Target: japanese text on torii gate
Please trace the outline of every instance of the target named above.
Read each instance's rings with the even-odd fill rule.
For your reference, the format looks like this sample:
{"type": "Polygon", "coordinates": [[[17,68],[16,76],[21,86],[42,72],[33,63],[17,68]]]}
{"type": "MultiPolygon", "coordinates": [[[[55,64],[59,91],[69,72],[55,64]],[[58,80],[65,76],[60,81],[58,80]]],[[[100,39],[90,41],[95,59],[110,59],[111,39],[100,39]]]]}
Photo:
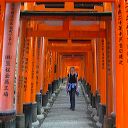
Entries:
{"type": "MultiPolygon", "coordinates": [[[[8,87],[10,83],[9,84],[10,74],[10,65],[11,67],[10,63],[12,58],[12,56],[8,55],[5,56],[6,66],[5,64],[6,68],[5,66],[5,73],[6,71],[4,78],[5,76],[4,87],[4,94],[3,92],[4,96],[8,96],[8,87]]],[[[13,27],[14,23],[13,25],[14,21],[14,4],[12,4],[11,9],[9,23],[9,28],[8,32],[9,30],[8,43],[8,47],[10,45],[11,47],[12,41],[13,36],[12,38],[12,36],[14,27],[13,29],[13,27]]]]}

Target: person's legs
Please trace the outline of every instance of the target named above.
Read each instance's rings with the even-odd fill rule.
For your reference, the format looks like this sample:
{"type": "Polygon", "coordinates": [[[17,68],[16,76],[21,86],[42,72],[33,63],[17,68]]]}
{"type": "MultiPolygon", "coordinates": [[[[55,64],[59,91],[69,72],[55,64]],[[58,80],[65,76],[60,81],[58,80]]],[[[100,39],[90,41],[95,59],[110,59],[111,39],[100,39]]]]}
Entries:
{"type": "Polygon", "coordinates": [[[69,91],[70,99],[70,109],[72,109],[72,91],[69,91]]]}
{"type": "Polygon", "coordinates": [[[72,89],[72,110],[75,110],[75,89],[72,89]]]}

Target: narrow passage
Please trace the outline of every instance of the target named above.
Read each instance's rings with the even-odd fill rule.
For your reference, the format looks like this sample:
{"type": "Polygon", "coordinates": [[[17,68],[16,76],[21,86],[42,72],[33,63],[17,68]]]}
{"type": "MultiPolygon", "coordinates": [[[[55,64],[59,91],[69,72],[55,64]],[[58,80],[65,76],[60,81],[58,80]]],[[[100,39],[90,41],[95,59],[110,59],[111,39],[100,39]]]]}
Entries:
{"type": "MultiPolygon", "coordinates": [[[[42,128],[94,128],[93,125],[92,121],[91,121],[88,113],[87,112],[87,105],[85,101],[85,99],[82,93],[81,87],[79,85],[80,95],[77,97],[76,95],[76,106],[75,111],[70,110],[70,106],[69,97],[70,96],[66,95],[65,89],[65,85],[63,85],[62,90],[59,95],[50,111],[47,117],[43,123],[41,127],[42,128]]],[[[80,85],[80,83],[78,84],[80,85]]]]}

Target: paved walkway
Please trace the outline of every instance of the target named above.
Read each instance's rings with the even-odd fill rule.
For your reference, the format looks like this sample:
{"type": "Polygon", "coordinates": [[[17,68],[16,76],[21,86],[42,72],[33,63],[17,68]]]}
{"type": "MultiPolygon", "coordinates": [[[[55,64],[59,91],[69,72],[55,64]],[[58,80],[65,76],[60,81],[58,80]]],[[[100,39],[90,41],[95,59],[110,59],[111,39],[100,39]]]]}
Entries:
{"type": "Polygon", "coordinates": [[[80,94],[78,98],[76,95],[76,106],[75,111],[70,110],[69,97],[70,96],[66,95],[65,88],[64,86],[63,89],[60,93],[54,104],[47,117],[43,123],[41,127],[42,128],[94,128],[91,120],[90,119],[89,115],[87,113],[87,105],[84,98],[81,90],[80,89],[80,94]]]}

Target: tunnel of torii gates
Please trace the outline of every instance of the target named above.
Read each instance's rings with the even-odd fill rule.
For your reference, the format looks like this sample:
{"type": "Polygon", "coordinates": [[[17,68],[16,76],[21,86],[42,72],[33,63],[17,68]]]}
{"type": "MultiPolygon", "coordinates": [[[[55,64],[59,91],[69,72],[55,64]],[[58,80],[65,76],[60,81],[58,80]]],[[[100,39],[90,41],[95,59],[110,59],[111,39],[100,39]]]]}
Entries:
{"type": "Polygon", "coordinates": [[[0,73],[1,77],[0,90],[0,122],[6,123],[8,121],[16,120],[18,116],[22,116],[26,108],[37,103],[37,98],[46,96],[49,88],[54,81],[61,80],[67,76],[69,68],[74,65],[79,75],[79,79],[84,80],[88,83],[91,88],[92,96],[94,101],[97,93],[100,98],[100,109],[106,107],[106,112],[104,115],[106,125],[108,120],[111,119],[114,113],[116,117],[116,128],[128,128],[128,77],[128,40],[127,42],[128,34],[128,1],[126,0],[0,0],[0,73]],[[94,8],[76,8],[78,3],[93,2],[94,8]],[[60,2],[66,6],[60,8],[52,6],[50,9],[49,4],[54,5],[58,2],[60,2]],[[15,95],[14,92],[14,86],[15,88],[15,95]]]}

